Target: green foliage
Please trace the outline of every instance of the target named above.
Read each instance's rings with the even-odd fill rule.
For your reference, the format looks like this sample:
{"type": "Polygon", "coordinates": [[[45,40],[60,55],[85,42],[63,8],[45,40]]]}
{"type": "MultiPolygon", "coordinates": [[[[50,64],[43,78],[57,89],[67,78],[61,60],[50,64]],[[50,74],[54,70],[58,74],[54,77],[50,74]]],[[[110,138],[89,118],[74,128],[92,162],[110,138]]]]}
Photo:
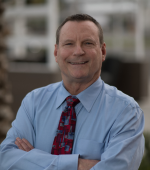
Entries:
{"type": "Polygon", "coordinates": [[[150,170],[150,133],[149,132],[145,132],[144,134],[145,140],[145,152],[140,166],[139,170],[150,170]]]}

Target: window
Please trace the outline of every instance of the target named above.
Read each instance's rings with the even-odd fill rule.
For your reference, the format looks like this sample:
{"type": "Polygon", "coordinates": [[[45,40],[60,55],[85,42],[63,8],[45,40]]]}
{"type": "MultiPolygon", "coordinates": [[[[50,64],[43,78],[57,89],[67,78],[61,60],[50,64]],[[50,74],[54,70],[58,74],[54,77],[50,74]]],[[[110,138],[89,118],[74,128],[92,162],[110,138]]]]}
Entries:
{"type": "Polygon", "coordinates": [[[40,4],[38,5],[45,4],[47,0],[26,0],[25,3],[27,5],[37,5],[40,4]]]}
{"type": "Polygon", "coordinates": [[[46,17],[40,17],[36,18],[34,17],[30,17],[32,18],[27,18],[26,22],[27,32],[29,34],[36,35],[40,36],[38,35],[46,35],[47,31],[47,21],[46,17]]]}

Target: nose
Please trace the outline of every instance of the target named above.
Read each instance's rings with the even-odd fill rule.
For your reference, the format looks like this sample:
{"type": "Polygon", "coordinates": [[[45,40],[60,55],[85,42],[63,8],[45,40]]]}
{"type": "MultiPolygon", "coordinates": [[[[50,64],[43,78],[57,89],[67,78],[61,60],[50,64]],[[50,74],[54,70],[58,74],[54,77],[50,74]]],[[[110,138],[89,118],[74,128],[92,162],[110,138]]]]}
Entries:
{"type": "Polygon", "coordinates": [[[76,47],[75,45],[74,54],[72,55],[77,56],[82,56],[84,53],[85,55],[85,53],[82,47],[80,46],[82,45],[77,45],[76,47]]]}

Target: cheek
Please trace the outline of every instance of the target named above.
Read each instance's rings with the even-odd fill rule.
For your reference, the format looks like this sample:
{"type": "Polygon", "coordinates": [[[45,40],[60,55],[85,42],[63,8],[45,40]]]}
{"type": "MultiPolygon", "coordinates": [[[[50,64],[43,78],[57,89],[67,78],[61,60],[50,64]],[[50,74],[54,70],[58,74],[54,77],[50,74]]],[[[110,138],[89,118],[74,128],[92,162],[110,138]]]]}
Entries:
{"type": "Polygon", "coordinates": [[[58,64],[58,56],[55,56],[55,60],[58,64]]]}
{"type": "Polygon", "coordinates": [[[67,51],[65,50],[63,50],[59,52],[58,55],[58,59],[56,59],[62,62],[64,62],[67,58],[69,55],[67,51]]]}
{"type": "Polygon", "coordinates": [[[64,65],[66,65],[66,59],[64,54],[62,52],[61,54],[59,53],[55,58],[55,59],[58,64],[60,68],[64,68],[64,65]]]}
{"type": "Polygon", "coordinates": [[[93,63],[93,67],[96,69],[100,69],[102,65],[102,56],[98,55],[98,56],[94,58],[93,63]]]}

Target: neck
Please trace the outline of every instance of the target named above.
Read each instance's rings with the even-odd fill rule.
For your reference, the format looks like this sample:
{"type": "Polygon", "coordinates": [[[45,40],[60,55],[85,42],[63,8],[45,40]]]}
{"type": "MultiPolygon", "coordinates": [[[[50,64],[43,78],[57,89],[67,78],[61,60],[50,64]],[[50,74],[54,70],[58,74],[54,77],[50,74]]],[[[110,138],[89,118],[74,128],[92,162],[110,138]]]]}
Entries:
{"type": "Polygon", "coordinates": [[[82,83],[78,81],[79,82],[74,82],[72,81],[68,82],[64,81],[64,78],[63,81],[64,85],[67,91],[72,95],[76,95],[83,91],[96,81],[99,77],[94,80],[89,82],[82,82],[82,83]]]}

